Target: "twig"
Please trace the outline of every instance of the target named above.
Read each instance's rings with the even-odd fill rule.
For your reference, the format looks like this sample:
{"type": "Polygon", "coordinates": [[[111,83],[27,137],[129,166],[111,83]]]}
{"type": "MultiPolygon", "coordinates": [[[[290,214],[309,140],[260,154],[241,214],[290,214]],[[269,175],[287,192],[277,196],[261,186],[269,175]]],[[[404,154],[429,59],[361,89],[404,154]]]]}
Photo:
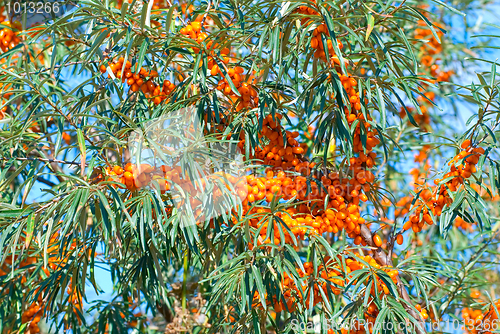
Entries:
{"type": "Polygon", "coordinates": [[[56,185],[55,183],[49,180],[45,179],[41,177],[38,177],[37,180],[38,181],[43,183],[49,186],[50,187],[55,187],[56,185]]]}
{"type": "MultiPolygon", "coordinates": [[[[178,17],[183,25],[186,25],[186,23],[182,17],[182,15],[178,15],[177,17],[178,17]]],[[[171,7],[173,6],[171,2],[169,1],[171,0],[166,0],[166,1],[170,8],[171,7]]]]}
{"type": "MultiPolygon", "coordinates": [[[[489,135],[489,133],[485,133],[485,134],[482,139],[478,141],[476,145],[478,145],[482,143],[489,135]]],[[[498,120],[490,130],[493,132],[498,125],[500,124],[500,120],[498,120]]]]}
{"type": "Polygon", "coordinates": [[[464,270],[464,274],[460,277],[460,281],[456,284],[451,294],[451,297],[445,301],[444,306],[441,306],[440,309],[443,308],[443,312],[440,312],[439,317],[446,312],[447,309],[451,303],[455,298],[459,290],[463,288],[462,284],[465,278],[467,277],[468,269],[467,269],[472,262],[476,260],[477,257],[481,255],[483,251],[495,238],[500,231],[500,230],[499,230],[494,233],[486,243],[476,252],[473,255],[467,263],[468,264],[464,267],[463,265],[460,271],[464,270]]]}
{"type": "Polygon", "coordinates": [[[15,157],[5,158],[7,157],[0,157],[0,160],[8,160],[13,159],[23,161],[39,161],[53,163],[57,163],[73,165],[80,165],[80,162],[76,162],[59,160],[55,159],[35,158],[15,157]]]}
{"type": "MultiPolygon", "coordinates": [[[[91,64],[95,63],[97,64],[100,62],[98,61],[73,61],[75,62],[70,62],[54,66],[54,69],[59,69],[57,68],[75,65],[84,64],[91,64]]],[[[26,75],[38,74],[49,71],[52,69],[50,68],[45,68],[45,69],[37,71],[30,72],[26,72],[22,74],[23,76],[26,75]]]]}
{"type": "MultiPolygon", "coordinates": [[[[61,110],[50,100],[39,91],[34,85],[30,85],[30,86],[34,91],[35,93],[39,95],[42,100],[43,100],[62,116],[66,119],[67,122],[77,130],[79,129],[81,130],[73,121],[70,117],[61,110]]],[[[97,147],[99,146],[90,138],[89,138],[87,134],[82,131],[82,134],[86,141],[87,140],[92,146],[97,147]]],[[[104,159],[105,163],[109,166],[111,165],[106,156],[99,152],[98,154],[104,159]]]]}
{"type": "Polygon", "coordinates": [[[187,305],[187,275],[189,268],[189,263],[190,251],[189,248],[184,256],[183,270],[184,270],[183,274],[182,295],[182,308],[185,312],[187,305]]]}

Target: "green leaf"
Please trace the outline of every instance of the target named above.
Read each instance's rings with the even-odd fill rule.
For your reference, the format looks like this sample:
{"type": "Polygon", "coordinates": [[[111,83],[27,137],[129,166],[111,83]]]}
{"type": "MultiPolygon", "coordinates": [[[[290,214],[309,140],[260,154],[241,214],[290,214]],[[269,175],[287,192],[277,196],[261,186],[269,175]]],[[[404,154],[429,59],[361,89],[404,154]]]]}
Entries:
{"type": "Polygon", "coordinates": [[[372,14],[371,13],[367,13],[366,15],[367,19],[367,28],[365,37],[365,41],[369,41],[368,40],[372,31],[374,27],[374,18],[372,14]]]}
{"type": "Polygon", "coordinates": [[[173,14],[176,7],[175,6],[171,6],[168,11],[167,16],[166,23],[166,34],[168,35],[170,31],[172,23],[173,14]]]}
{"type": "Polygon", "coordinates": [[[94,55],[99,49],[102,44],[102,43],[109,33],[109,31],[104,29],[96,39],[91,46],[86,52],[86,60],[89,61],[93,58],[94,55]]]}
{"type": "Polygon", "coordinates": [[[257,289],[259,293],[260,300],[263,307],[266,309],[265,292],[260,271],[259,270],[256,266],[251,266],[253,277],[255,280],[257,289]]]}
{"type": "Polygon", "coordinates": [[[149,46],[149,40],[147,37],[143,42],[140,49],[135,69],[135,73],[139,73],[140,70],[143,64],[146,52],[149,46]]]}
{"type": "Polygon", "coordinates": [[[77,130],[77,139],[81,157],[80,158],[81,160],[80,165],[81,171],[81,175],[83,178],[85,174],[86,160],[86,148],[85,141],[82,130],[79,127],[77,130]]]}
{"type": "Polygon", "coordinates": [[[33,233],[35,224],[35,215],[32,213],[28,216],[27,221],[26,231],[25,242],[25,248],[28,249],[30,245],[31,241],[33,237],[33,233]]]}

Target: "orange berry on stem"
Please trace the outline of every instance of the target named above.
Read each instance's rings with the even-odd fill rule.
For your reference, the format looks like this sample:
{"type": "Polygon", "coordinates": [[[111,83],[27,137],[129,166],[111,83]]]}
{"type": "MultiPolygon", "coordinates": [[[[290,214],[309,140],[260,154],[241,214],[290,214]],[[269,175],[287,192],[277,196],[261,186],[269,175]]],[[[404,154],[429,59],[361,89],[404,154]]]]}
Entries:
{"type": "Polygon", "coordinates": [[[466,139],[461,145],[461,148],[464,149],[468,148],[471,144],[471,140],[470,139],[466,139]]]}

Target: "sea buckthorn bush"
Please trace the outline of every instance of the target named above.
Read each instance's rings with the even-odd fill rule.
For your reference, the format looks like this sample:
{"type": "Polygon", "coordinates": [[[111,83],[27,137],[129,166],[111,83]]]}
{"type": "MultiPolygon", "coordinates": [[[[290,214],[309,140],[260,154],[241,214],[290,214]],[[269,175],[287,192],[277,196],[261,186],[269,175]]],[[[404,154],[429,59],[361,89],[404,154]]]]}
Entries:
{"type": "Polygon", "coordinates": [[[61,7],[61,15],[33,25],[0,9],[0,333],[429,333],[433,332],[496,333],[500,329],[499,210],[500,165],[498,146],[500,114],[497,48],[499,37],[490,2],[313,0],[273,1],[85,0],[61,7]]]}

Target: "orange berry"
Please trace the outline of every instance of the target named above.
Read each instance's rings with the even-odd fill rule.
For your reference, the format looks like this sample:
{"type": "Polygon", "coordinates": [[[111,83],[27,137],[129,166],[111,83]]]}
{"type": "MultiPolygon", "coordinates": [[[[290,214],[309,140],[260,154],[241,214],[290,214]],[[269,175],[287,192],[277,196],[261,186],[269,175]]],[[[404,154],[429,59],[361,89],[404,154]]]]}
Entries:
{"type": "Polygon", "coordinates": [[[116,165],[113,167],[113,171],[118,175],[121,175],[123,172],[123,170],[121,166],[116,165]]]}
{"type": "Polygon", "coordinates": [[[466,148],[470,147],[471,143],[471,140],[470,139],[466,139],[461,145],[462,150],[463,149],[467,149],[466,148]]]}

